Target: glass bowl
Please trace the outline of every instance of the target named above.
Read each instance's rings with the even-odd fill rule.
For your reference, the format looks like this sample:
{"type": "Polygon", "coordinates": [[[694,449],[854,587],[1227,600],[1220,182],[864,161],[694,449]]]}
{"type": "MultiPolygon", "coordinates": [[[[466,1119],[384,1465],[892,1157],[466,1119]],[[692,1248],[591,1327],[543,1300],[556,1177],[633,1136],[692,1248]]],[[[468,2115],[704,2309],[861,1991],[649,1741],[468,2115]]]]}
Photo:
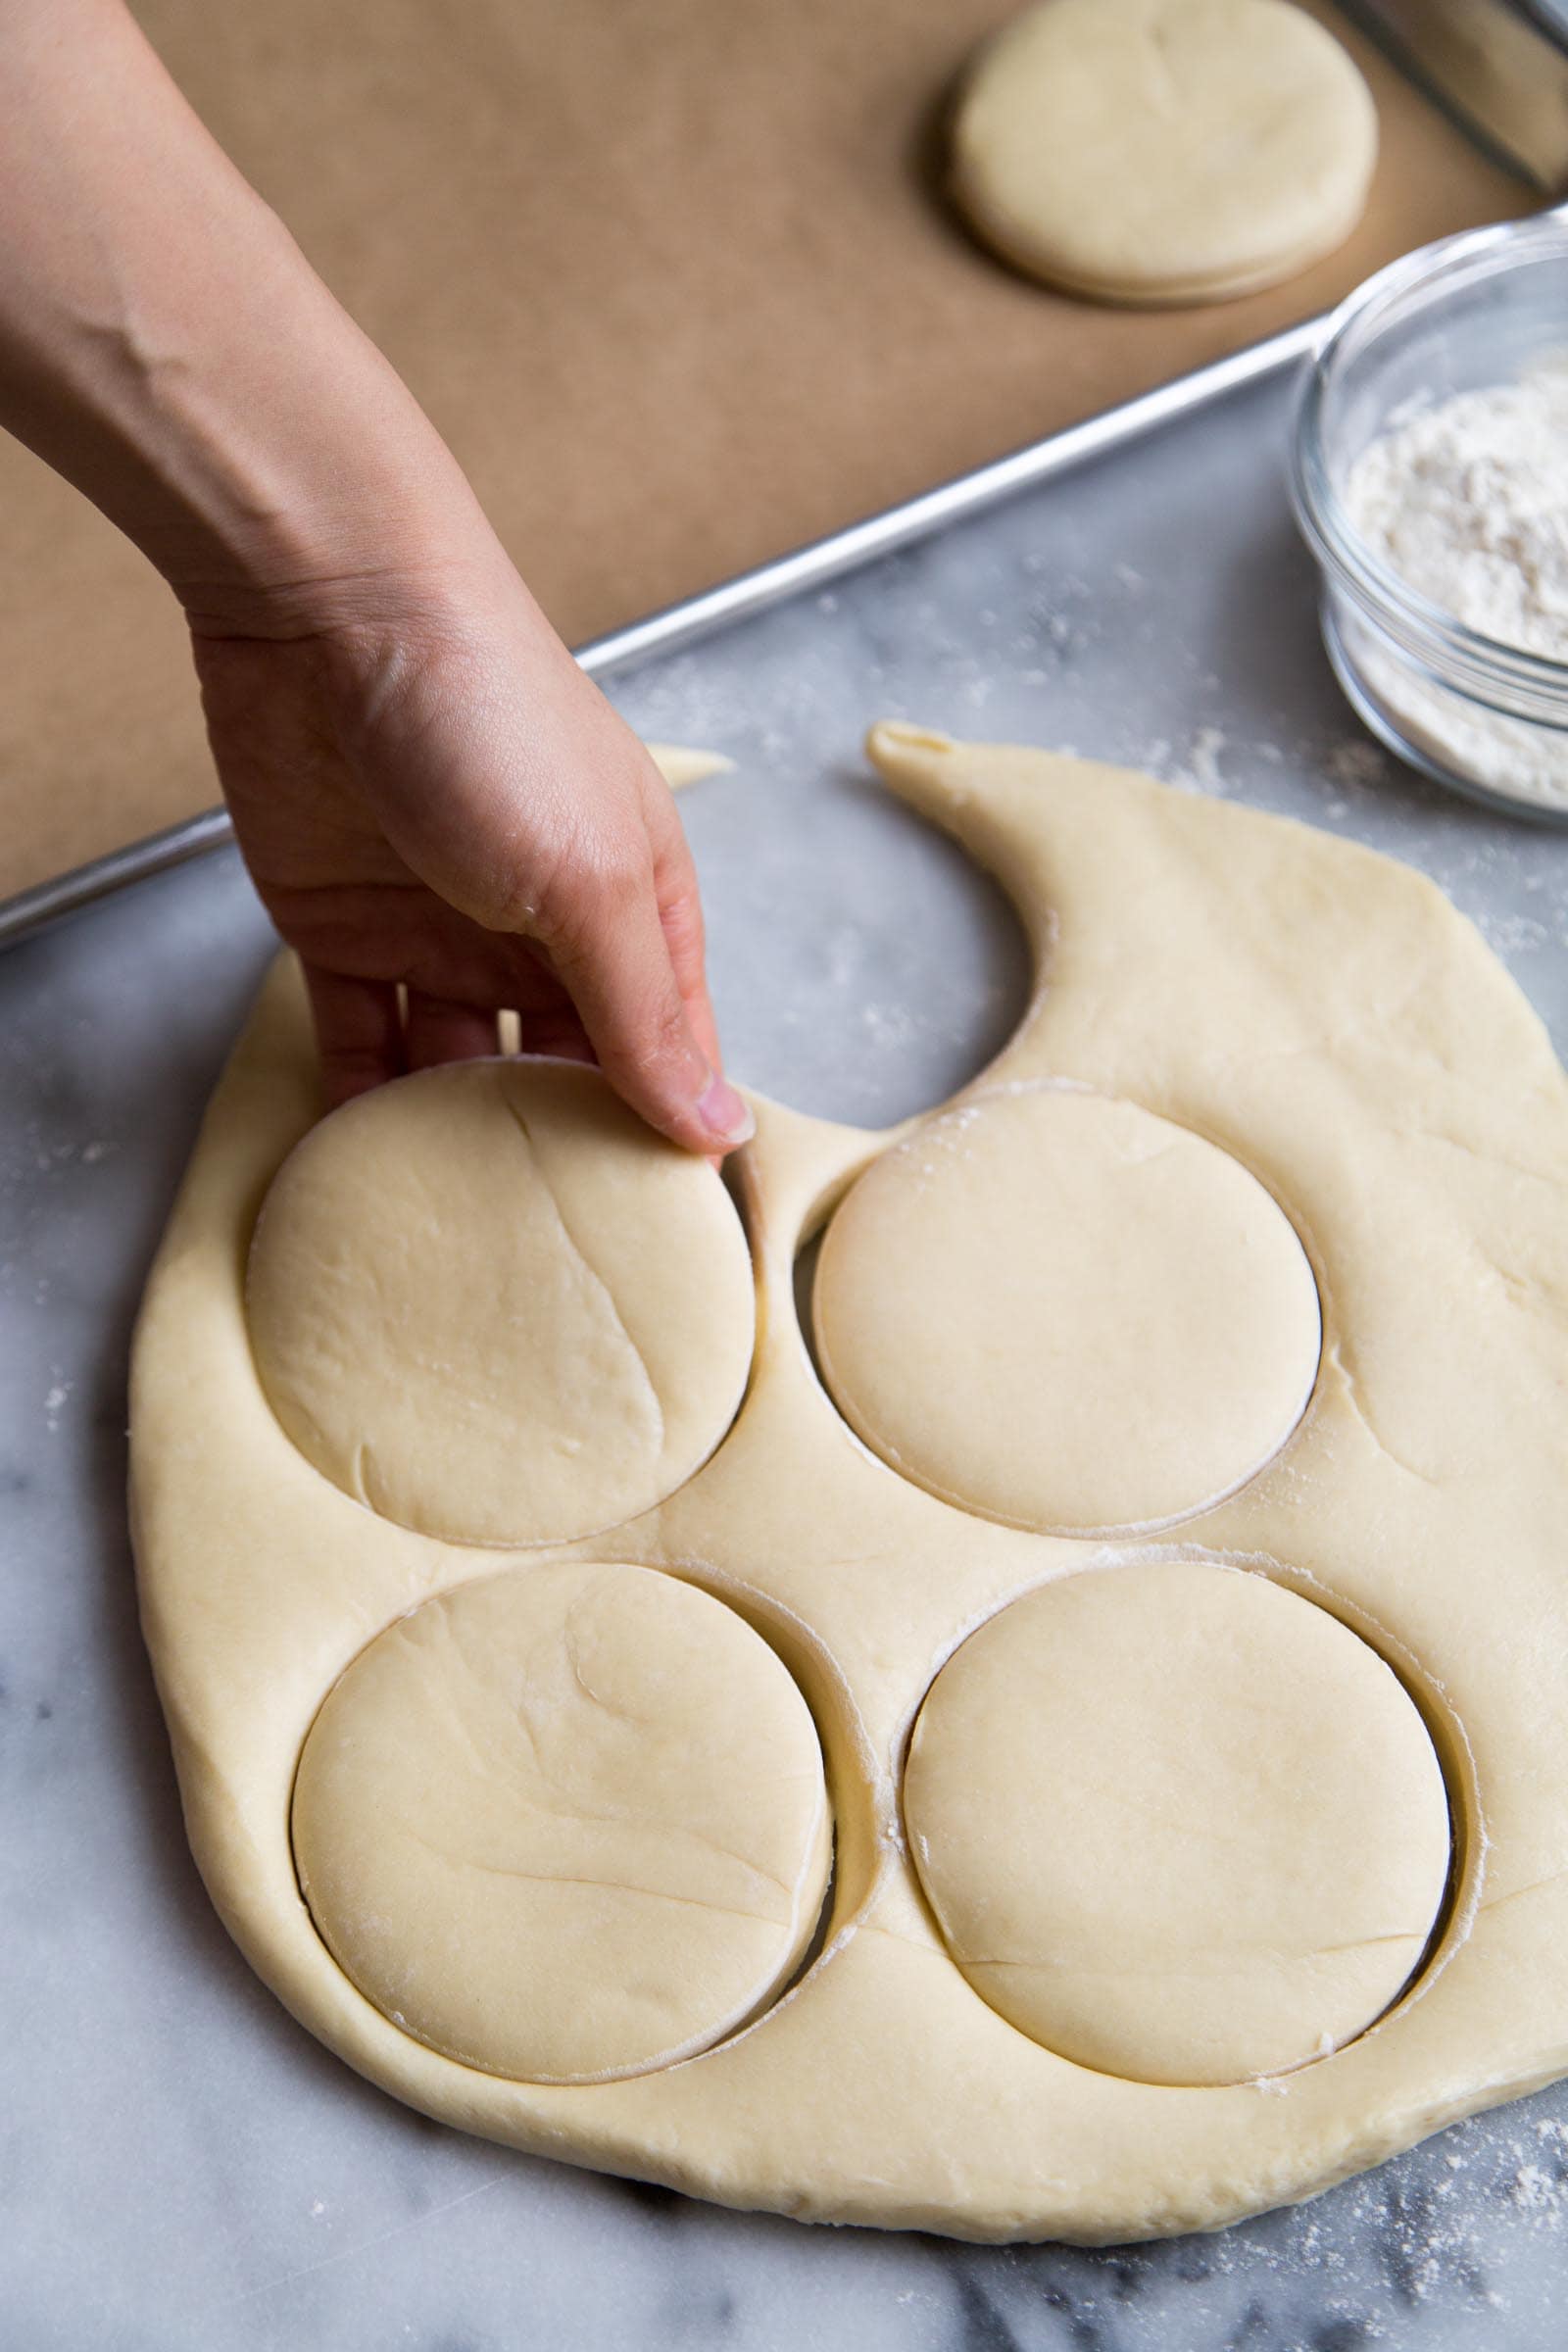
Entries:
{"type": "Polygon", "coordinates": [[[1456,394],[1515,380],[1536,362],[1568,363],[1568,219],[1549,214],[1446,238],[1399,260],[1366,281],[1335,312],[1307,368],[1297,415],[1292,453],[1292,493],[1300,527],[1321,567],[1323,640],[1342,686],[1365,724],[1400,758],[1443,784],[1482,801],[1546,821],[1568,824],[1568,664],[1479,634],[1392,570],[1357,533],[1342,502],[1347,476],[1365,446],[1413,413],[1456,394]]]}

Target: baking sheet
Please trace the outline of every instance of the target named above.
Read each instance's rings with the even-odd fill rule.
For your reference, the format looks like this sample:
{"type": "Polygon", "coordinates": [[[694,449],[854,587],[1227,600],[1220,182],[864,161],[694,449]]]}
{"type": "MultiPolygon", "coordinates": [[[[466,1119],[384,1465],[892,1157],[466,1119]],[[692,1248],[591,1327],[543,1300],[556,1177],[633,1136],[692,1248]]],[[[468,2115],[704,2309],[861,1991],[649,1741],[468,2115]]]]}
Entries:
{"type": "MultiPolygon", "coordinates": [[[[1034,288],[974,247],[930,190],[935,114],[961,61],[1014,0],[140,0],[139,15],[198,108],[349,307],[400,368],[463,460],[506,542],[569,641],[589,641],[1318,312],[1384,260],[1429,237],[1523,209],[1530,192],[1488,162],[1351,27],[1333,17],[1377,90],[1384,149],[1367,220],[1342,252],[1286,286],[1240,302],[1167,314],[1106,311],[1034,288]]],[[[36,460],[0,446],[0,900],[190,817],[216,799],[177,614],[135,552],[36,460]]]]}

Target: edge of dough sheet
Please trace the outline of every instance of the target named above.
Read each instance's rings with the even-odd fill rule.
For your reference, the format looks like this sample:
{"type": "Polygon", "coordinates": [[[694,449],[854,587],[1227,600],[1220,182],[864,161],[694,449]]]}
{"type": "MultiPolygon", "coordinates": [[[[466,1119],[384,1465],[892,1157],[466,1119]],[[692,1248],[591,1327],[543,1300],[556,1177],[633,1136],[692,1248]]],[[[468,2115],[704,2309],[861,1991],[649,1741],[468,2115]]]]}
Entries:
{"type": "Polygon", "coordinates": [[[836,1820],[836,1872],[824,1945],[795,1987],[733,2039],[654,2075],[585,2086],[539,2087],[475,2074],[398,2033],[334,1967],[299,1896],[287,1826],[295,1760],[325,1690],[373,1635],[421,1600],[504,1562],[385,1524],[309,1468],[262,1400],[241,1310],[244,1248],[270,1175],[318,1109],[306,1004],[292,964],[276,965],[217,1090],[147,1288],[132,1370],[132,1517],[143,1624],[172,1736],[192,1848],[220,1916],[257,1971],[311,2032],[368,2078],[428,2115],[499,2141],[747,2208],[990,2240],[1054,2237],[1094,2244],[1210,2228],[1314,2193],[1460,2117],[1568,2072],[1568,1725],[1559,1687],[1568,1639],[1568,1085],[1534,1011],[1472,928],[1423,876],[1330,835],[1078,760],[881,726],[869,750],[888,786],[999,873],[1031,935],[1039,982],[1016,1035],[965,1095],[1047,1076],[1128,1097],[1229,1150],[1272,1190],[1307,1248],[1323,1304],[1324,1356],[1312,1402],[1283,1450],[1241,1494],[1157,1540],[1102,1544],[1032,1535],[975,1519],[903,1481],[855,1439],[821,1391],[795,1317],[793,1259],[851,1181],[894,1137],[830,1126],[764,1102],[738,1173],[760,1285],[759,1352],[731,1433],[689,1486],[613,1537],[529,1555],[635,1560],[702,1583],[763,1630],[801,1682],[818,1726],[836,1820]],[[905,1850],[899,1782],[909,1726],[942,1661],[1007,1599],[1066,1571],[1175,1555],[1275,1576],[1345,1619],[1400,1672],[1435,1737],[1455,1816],[1457,1875],[1437,1949],[1413,1989],[1358,2039],[1278,2081],[1215,2088],[1153,2087],[1078,2068],[1004,2023],[949,1960],[905,1850]]]}

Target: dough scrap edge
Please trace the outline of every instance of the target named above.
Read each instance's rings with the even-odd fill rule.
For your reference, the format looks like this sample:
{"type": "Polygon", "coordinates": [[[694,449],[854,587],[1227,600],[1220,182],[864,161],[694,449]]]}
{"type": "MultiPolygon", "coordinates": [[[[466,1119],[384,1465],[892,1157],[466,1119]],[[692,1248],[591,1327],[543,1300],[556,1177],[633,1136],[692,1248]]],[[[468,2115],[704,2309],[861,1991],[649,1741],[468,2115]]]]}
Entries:
{"type": "MultiPolygon", "coordinates": [[[[503,2142],[745,2207],[988,2240],[1050,2236],[1096,2244],[1209,2228],[1311,2195],[1451,2121],[1568,2072],[1568,1825],[1520,1800],[1532,1775],[1568,1788],[1546,1675],[1500,1687],[1517,1713],[1518,1752],[1499,1735],[1497,1676],[1477,1671],[1474,1579],[1436,1611],[1418,1571],[1421,1543],[1497,1560],[1492,1609],[1540,1596],[1546,1633],[1565,1618],[1557,1550],[1545,1561],[1545,1507],[1478,1515],[1463,1476],[1445,1514],[1379,1437],[1376,1372],[1358,1417],[1331,1369],[1288,1453],[1243,1495],[1182,1531],[1195,1544],[1281,1558],[1344,1610],[1365,1606],[1430,1673],[1473,1740],[1492,1840],[1487,1888],[1471,1929],[1432,1986],[1336,2056],[1265,2089],[1157,2090],[1087,2074],[1022,2040],[969,1990],[941,1950],[897,1848],[897,1725],[912,1716],[940,1650],[1030,1581],[1086,1561],[1085,1546],[981,1526],[902,1483],[850,1439],[813,1384],[784,1286],[804,1227],[886,1142],[764,1105],[742,1187],[765,1230],[759,1249],[766,1298],[753,1391],[731,1435],[693,1484],[599,1552],[695,1574],[722,1596],[748,1589],[846,1663],[859,1722],[823,1727],[831,1781],[863,1733],[867,1790],[850,1904],[837,1908],[826,1950],[792,1992],[736,2039],[655,2077],[553,2093],[473,2075],[409,2041],[359,1997],[327,1959],[300,1900],[285,1830],[289,1775],[302,1726],[348,1656],[413,1601],[500,1564],[392,1529],[330,1489],[259,1420],[244,1326],[232,1317],[245,1240],[273,1165],[317,1110],[308,1029],[296,976],[280,967],[220,1085],[151,1281],[134,1348],[132,1506],[144,1625],[172,1738],[193,1850],[224,1924],[286,2007],[359,2071],[423,2112],[503,2142]],[[810,1444],[822,1556],[799,1567],[789,1541],[737,1492],[779,1438],[810,1444]],[[1310,1543],[1305,1499],[1345,1488],[1374,1529],[1388,1575],[1348,1576],[1339,1545],[1310,1543]],[[237,1495],[227,1466],[236,1411],[259,1450],[237,1495]],[[939,1607],[909,1585],[913,1561],[951,1578],[939,1607]],[[337,1591],[328,1631],[317,1606],[326,1559],[337,1591]],[[879,1662],[893,1627],[908,1626],[898,1663],[879,1662]],[[299,1616],[277,1604],[292,1569],[299,1616]]],[[[1103,1066],[1082,1067],[1083,1040],[1063,1014],[1069,986],[1104,975],[1077,952],[1102,911],[1072,880],[1086,855],[1177,836],[1181,913],[1204,905],[1215,850],[1293,882],[1309,910],[1316,885],[1388,893],[1397,918],[1393,949],[1379,931],[1370,968],[1418,1058],[1429,1055],[1449,995],[1470,1006],[1451,1044],[1489,1105],[1513,1083],[1518,1101],[1465,1145],[1472,1184],[1487,1202],[1568,1146],[1562,1076],[1523,997],[1438,891],[1389,859],[1256,812],[1194,801],[1127,773],[1023,752],[968,752],[917,730],[878,730],[872,751],[892,786],[1003,874],[1034,942],[1040,985],[1021,1029],[976,1086],[1050,1072],[1127,1094],[1212,1134],[1200,1070],[1170,1076],[1123,1030],[1103,1066]],[[1426,940],[1452,986],[1427,1006],[1398,960],[1410,935],[1426,940]]],[[[1470,1298],[1474,1322],[1550,1320],[1543,1297],[1470,1298]]],[[[1440,1152],[1436,1181],[1471,1201],[1440,1152]]]]}

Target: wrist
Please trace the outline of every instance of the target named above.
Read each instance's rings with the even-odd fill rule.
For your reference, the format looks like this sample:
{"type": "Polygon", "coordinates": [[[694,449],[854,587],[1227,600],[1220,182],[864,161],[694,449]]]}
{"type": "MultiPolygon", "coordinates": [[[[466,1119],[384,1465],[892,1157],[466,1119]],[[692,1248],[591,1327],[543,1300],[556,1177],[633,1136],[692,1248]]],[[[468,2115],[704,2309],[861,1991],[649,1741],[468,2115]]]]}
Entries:
{"type": "Polygon", "coordinates": [[[195,639],[231,637],[285,640],[312,638],[344,643],[440,632],[448,616],[468,608],[505,560],[455,463],[449,480],[438,486],[426,476],[400,480],[379,468],[368,480],[340,480],[328,501],[306,494],[279,503],[263,526],[214,547],[194,542],[161,565],[195,639]]]}
{"type": "Polygon", "coordinates": [[[292,637],[352,631],[368,623],[412,621],[465,593],[463,583],[501,555],[462,469],[390,367],[339,312],[307,350],[295,352],[269,383],[265,400],[234,406],[216,423],[186,413],[168,427],[182,449],[205,460],[201,477],[141,542],[178,599],[193,633],[292,637]]]}

